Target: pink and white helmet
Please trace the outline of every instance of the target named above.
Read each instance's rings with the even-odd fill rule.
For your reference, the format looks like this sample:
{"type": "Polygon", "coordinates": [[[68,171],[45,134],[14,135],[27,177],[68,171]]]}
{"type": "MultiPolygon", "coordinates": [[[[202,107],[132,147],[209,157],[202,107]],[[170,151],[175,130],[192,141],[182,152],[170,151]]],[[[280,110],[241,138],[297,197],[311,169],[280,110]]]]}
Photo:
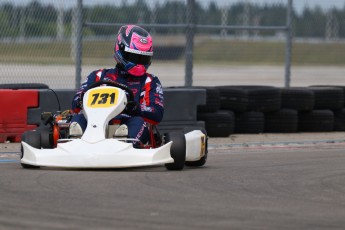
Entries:
{"type": "Polygon", "coordinates": [[[151,59],[153,55],[153,51],[152,38],[150,34],[144,29],[138,26],[134,25],[125,25],[120,28],[117,37],[115,44],[114,51],[114,58],[118,64],[119,64],[130,74],[136,76],[141,76],[145,74],[147,70],[151,63],[151,59]]]}

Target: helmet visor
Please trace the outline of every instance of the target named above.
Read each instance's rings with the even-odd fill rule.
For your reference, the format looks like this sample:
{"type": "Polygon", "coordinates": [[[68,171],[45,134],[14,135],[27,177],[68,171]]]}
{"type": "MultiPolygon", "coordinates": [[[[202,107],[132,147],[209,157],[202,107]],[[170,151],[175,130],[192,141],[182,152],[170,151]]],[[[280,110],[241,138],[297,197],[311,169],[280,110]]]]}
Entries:
{"type": "Polygon", "coordinates": [[[131,49],[125,49],[125,50],[121,52],[123,57],[125,60],[136,64],[147,65],[151,64],[151,61],[153,52],[147,52],[139,51],[131,49]]]}

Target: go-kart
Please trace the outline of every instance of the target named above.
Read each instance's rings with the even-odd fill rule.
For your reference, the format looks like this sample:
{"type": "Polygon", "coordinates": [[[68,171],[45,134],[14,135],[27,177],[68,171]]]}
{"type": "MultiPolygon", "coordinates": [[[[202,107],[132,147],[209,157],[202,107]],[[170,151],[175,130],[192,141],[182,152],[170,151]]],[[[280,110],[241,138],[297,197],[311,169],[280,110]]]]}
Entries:
{"type": "Polygon", "coordinates": [[[88,122],[85,132],[79,137],[71,136],[69,132],[70,119],[72,115],[68,113],[42,113],[42,119],[45,125],[34,130],[27,131],[22,135],[21,150],[21,164],[23,168],[55,167],[64,168],[125,168],[160,165],[164,165],[169,170],[182,170],[185,165],[195,167],[203,166],[206,162],[207,158],[207,136],[205,130],[194,130],[186,133],[180,132],[169,132],[161,135],[155,125],[149,124],[150,137],[148,143],[141,143],[140,148],[134,148],[132,142],[134,140],[127,137],[119,137],[112,135],[118,126],[109,124],[110,121],[117,115],[123,112],[126,107],[135,99],[133,93],[127,86],[115,82],[105,81],[98,81],[90,86],[84,94],[82,98],[83,112],[88,122]]]}

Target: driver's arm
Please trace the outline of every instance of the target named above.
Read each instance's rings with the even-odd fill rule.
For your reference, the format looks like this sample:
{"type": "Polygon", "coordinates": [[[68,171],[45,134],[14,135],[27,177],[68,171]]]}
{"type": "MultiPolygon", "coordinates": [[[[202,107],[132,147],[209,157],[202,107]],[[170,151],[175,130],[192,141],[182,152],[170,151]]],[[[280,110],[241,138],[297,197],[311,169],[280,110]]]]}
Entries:
{"type": "Polygon", "coordinates": [[[99,81],[100,78],[104,69],[101,69],[91,72],[84,82],[82,84],[77,92],[74,97],[72,101],[72,111],[75,113],[79,113],[82,108],[81,96],[91,84],[97,81],[99,81]]]}
{"type": "Polygon", "coordinates": [[[162,86],[159,80],[156,76],[150,75],[149,75],[143,89],[144,92],[140,99],[141,111],[140,115],[148,122],[154,124],[158,124],[163,119],[164,109],[164,99],[162,86]]]}

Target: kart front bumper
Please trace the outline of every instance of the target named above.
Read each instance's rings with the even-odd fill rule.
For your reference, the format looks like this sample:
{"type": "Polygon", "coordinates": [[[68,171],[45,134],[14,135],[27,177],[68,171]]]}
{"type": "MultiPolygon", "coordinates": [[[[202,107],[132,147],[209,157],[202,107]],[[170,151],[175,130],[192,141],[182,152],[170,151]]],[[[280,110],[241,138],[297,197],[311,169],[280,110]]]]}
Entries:
{"type": "Polygon", "coordinates": [[[123,142],[113,139],[107,139],[94,143],[89,143],[81,139],[77,139],[64,143],[59,143],[55,149],[38,149],[33,147],[22,141],[23,151],[23,156],[21,160],[22,164],[37,166],[57,167],[68,168],[125,168],[157,165],[174,162],[170,155],[170,150],[172,142],[170,142],[158,148],[152,149],[137,149],[133,148],[132,144],[123,142]]]}

